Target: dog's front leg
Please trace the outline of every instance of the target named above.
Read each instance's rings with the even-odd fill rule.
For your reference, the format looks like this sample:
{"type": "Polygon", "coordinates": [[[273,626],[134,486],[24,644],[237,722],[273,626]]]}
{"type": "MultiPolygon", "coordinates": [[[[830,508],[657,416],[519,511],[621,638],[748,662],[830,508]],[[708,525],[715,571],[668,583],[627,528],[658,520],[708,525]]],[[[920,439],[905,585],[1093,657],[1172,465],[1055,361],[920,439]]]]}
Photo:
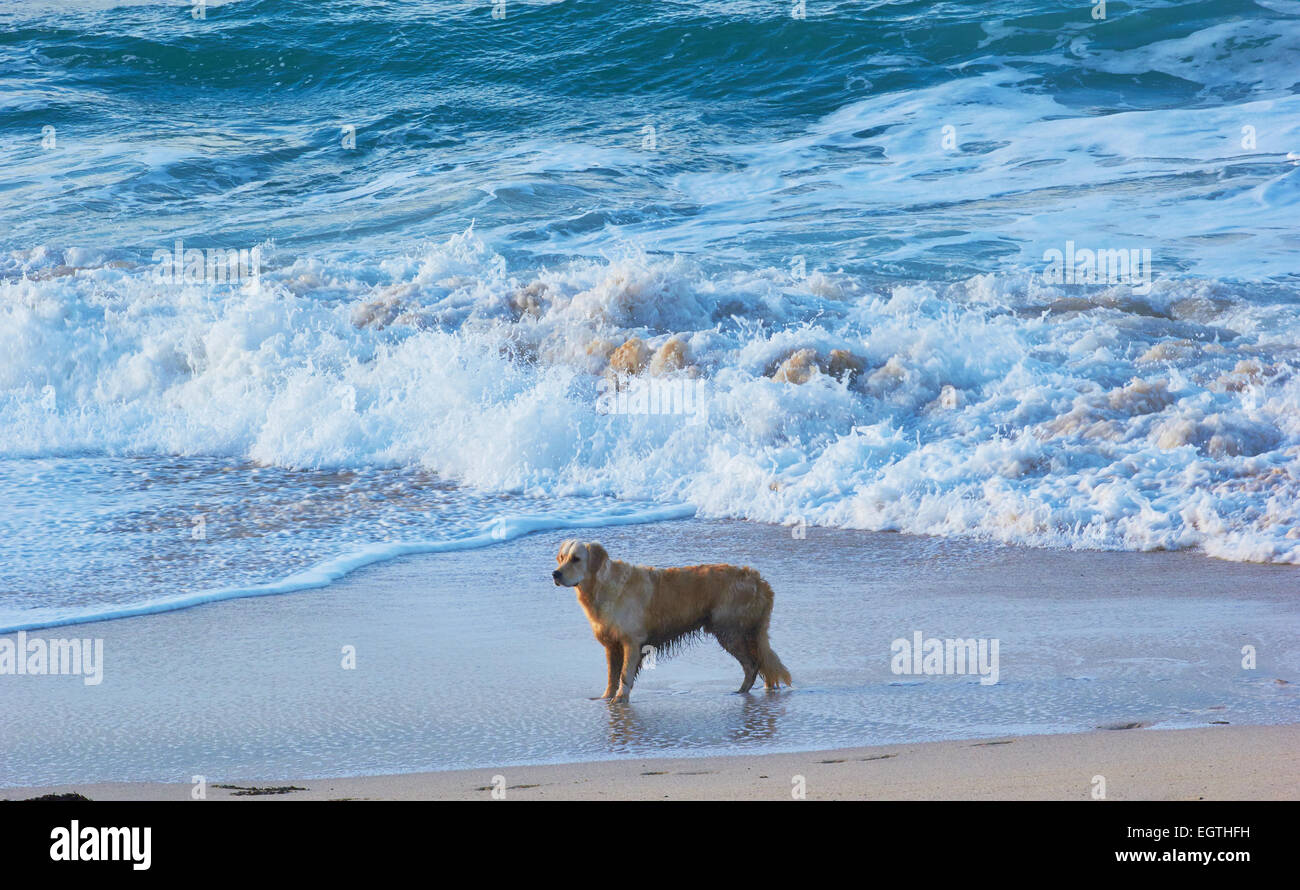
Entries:
{"type": "Polygon", "coordinates": [[[623,662],[618,690],[616,694],[612,700],[616,702],[627,702],[638,671],[642,655],[640,645],[624,639],[622,646],[623,652],[623,662]]]}
{"type": "Polygon", "coordinates": [[[624,663],[624,651],[622,643],[618,641],[605,644],[607,660],[607,683],[604,691],[600,698],[606,700],[613,698],[616,694],[624,663]]]}

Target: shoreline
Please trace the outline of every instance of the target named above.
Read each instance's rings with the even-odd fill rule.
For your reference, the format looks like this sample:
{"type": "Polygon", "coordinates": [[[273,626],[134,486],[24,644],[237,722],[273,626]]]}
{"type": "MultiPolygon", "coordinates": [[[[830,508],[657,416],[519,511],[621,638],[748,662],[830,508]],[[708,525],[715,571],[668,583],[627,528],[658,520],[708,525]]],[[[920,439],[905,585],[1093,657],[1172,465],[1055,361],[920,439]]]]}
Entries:
{"type": "Polygon", "coordinates": [[[789,529],[739,522],[692,519],[595,529],[587,533],[621,558],[658,566],[724,562],[755,565],[777,592],[772,644],[794,675],[795,689],[737,696],[738,666],[715,642],[702,641],[643,673],[626,708],[591,700],[605,680],[603,653],[572,594],[555,587],[550,577],[561,532],[527,535],[491,548],[410,556],[369,566],[319,591],[211,603],[202,607],[98,623],[91,632],[102,649],[102,681],[89,686],[76,676],[0,677],[8,707],[23,718],[0,727],[0,789],[71,787],[104,781],[184,783],[197,775],[279,784],[282,777],[395,775],[496,764],[580,764],[689,757],[688,773],[713,756],[840,750],[984,738],[1025,739],[1007,747],[1022,749],[1035,737],[1132,725],[1160,729],[1300,724],[1300,668],[1292,631],[1300,619],[1292,570],[1225,563],[1186,555],[1035,551],[949,540],[817,529],[797,538],[789,529]],[[928,638],[998,641],[998,683],[987,685],[969,671],[936,674],[894,670],[895,642],[928,638]],[[808,566],[836,567],[810,581],[808,566]]]}
{"type": "MultiPolygon", "coordinates": [[[[765,754],[635,758],[527,766],[274,781],[208,780],[206,800],[492,800],[504,785],[506,800],[791,800],[800,786],[808,800],[1090,800],[1102,776],[1107,800],[1300,800],[1300,724],[1173,729],[1102,730],[1054,735],[1001,737],[765,754]]],[[[80,794],[97,801],[191,800],[194,786],[186,783],[128,782],[57,785],[0,789],[1,799],[22,800],[47,795],[80,794]]]]}

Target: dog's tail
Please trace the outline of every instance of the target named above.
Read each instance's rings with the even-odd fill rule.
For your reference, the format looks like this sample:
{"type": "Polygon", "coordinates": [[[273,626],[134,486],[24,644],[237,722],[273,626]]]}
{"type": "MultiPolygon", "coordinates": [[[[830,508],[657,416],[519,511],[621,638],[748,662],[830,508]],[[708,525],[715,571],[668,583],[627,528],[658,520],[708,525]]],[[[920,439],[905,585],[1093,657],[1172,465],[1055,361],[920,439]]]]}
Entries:
{"type": "Polygon", "coordinates": [[[791,675],[770,645],[768,631],[771,610],[775,594],[765,580],[760,581],[767,604],[756,635],[756,644],[759,669],[766,688],[771,689],[777,688],[783,683],[787,686],[793,687],[791,675]]]}
{"type": "Polygon", "coordinates": [[[783,683],[788,686],[794,686],[790,673],[770,646],[766,628],[758,634],[759,666],[759,671],[764,680],[765,687],[772,689],[776,688],[783,683]]]}

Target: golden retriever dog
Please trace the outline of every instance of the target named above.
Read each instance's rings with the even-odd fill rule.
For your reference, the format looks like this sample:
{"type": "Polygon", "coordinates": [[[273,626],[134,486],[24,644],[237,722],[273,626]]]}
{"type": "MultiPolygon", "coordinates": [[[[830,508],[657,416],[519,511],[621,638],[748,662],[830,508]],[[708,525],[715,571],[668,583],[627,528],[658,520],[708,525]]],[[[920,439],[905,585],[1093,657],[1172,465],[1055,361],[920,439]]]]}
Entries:
{"type": "Polygon", "coordinates": [[[790,674],[768,643],[768,626],[775,596],[771,588],[755,569],[722,564],[659,569],[612,560],[598,542],[563,541],[557,556],[558,568],[551,574],[556,585],[576,588],[577,598],[591,625],[596,639],[605,646],[608,666],[607,686],[601,698],[626,703],[642,661],[644,647],[654,647],[655,652],[668,651],[700,634],[712,633],[725,650],[738,660],[745,673],[738,693],[747,693],[760,673],[769,691],[784,683],[792,686],[790,674]]]}

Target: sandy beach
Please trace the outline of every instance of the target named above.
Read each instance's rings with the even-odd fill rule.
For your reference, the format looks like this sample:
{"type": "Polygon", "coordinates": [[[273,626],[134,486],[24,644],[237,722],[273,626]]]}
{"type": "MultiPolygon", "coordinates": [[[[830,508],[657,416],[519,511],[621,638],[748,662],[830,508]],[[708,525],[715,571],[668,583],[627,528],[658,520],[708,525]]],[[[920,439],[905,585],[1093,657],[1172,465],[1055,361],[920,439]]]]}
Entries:
{"type": "MultiPolygon", "coordinates": [[[[782,754],[691,758],[654,758],[476,770],[266,782],[223,782],[206,788],[207,800],[793,800],[801,782],[805,800],[1092,800],[1103,776],[1106,800],[1300,800],[1300,726],[1216,727],[1203,729],[1103,731],[1076,734],[929,743],[782,754]]],[[[7,798],[22,799],[48,794],[80,793],[94,800],[191,800],[193,785],[178,783],[105,783],[14,789],[3,792],[7,798]]]]}
{"type": "Polygon", "coordinates": [[[304,787],[286,797],[469,797],[501,774],[515,797],[786,797],[794,774],[806,776],[809,798],[1087,797],[1093,775],[1107,776],[1109,798],[1294,796],[1300,700],[1293,568],[1217,561],[1189,553],[1120,553],[1025,549],[958,540],[816,529],[796,538],[789,529],[753,523],[682,520],[581,531],[622,556],[661,565],[733,559],[758,566],[777,591],[771,639],[796,678],[794,690],[735,695],[741,672],[712,640],[643,672],[625,708],[591,700],[603,680],[603,656],[570,592],[549,582],[555,545],[570,532],[542,532],[479,550],[408,557],[366,568],[322,590],[217,603],[181,611],[53,629],[46,635],[103,640],[102,683],[68,676],[0,677],[8,711],[23,717],[0,725],[0,797],[34,796],[32,789],[73,788],[92,796],[187,796],[194,776],[204,776],[211,798],[228,793],[215,785],[304,787]],[[933,636],[999,639],[999,678],[899,674],[891,668],[891,642],[920,631],[933,636]],[[808,582],[808,565],[838,567],[808,582]],[[1244,646],[1254,649],[1254,667],[1243,665],[1244,646]]]}

